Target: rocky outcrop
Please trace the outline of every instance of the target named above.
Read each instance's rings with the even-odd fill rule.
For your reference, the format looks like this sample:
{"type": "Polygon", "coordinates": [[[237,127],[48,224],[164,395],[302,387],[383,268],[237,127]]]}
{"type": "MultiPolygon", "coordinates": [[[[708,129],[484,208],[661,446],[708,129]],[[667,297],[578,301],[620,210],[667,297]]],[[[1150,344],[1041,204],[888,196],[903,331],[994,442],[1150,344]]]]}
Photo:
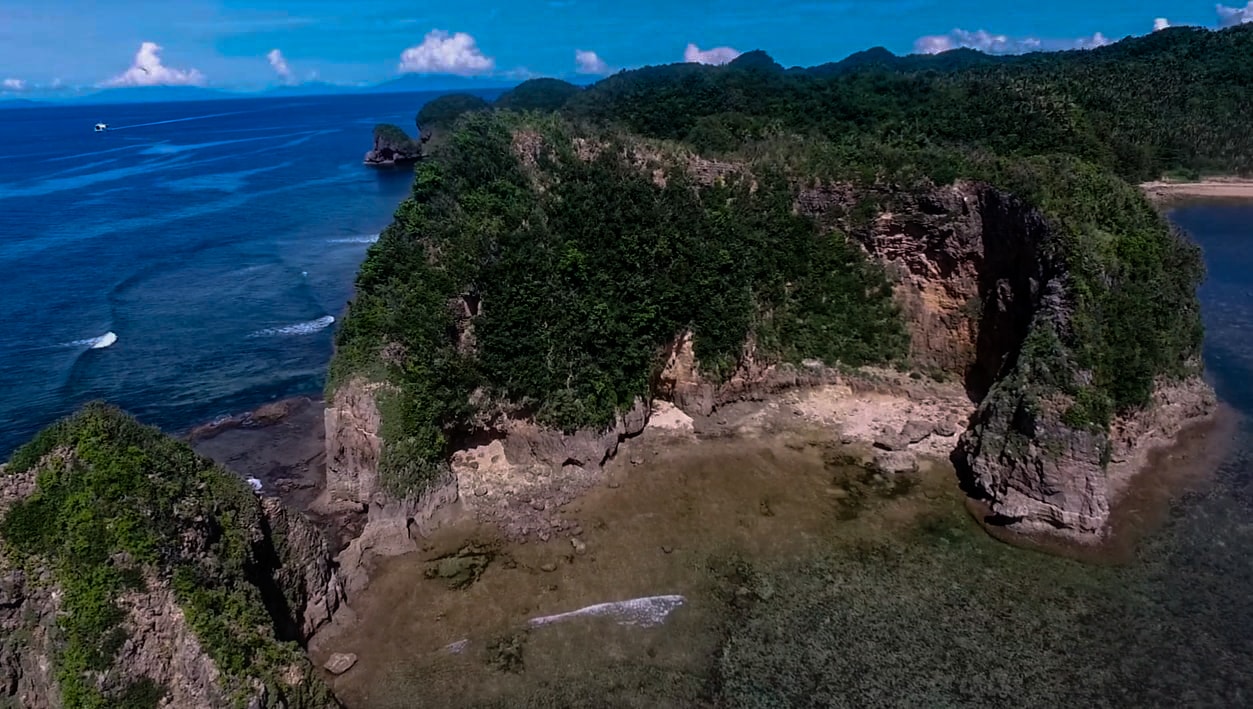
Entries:
{"type": "Polygon", "coordinates": [[[354,378],[337,389],[324,414],[326,449],[326,493],[331,505],[344,504],[364,509],[381,488],[378,469],[383,444],[379,434],[382,423],[377,401],[382,385],[367,382],[359,378],[354,378]]]}
{"type": "MultiPolygon", "coordinates": [[[[51,571],[39,570],[32,578],[27,570],[15,567],[11,562],[8,551],[0,540],[0,706],[7,699],[29,709],[43,709],[62,705],[60,693],[53,678],[53,639],[56,633],[56,619],[60,609],[60,596],[54,592],[51,571]]],[[[0,518],[4,517],[13,503],[28,496],[35,489],[35,476],[32,470],[21,474],[10,474],[0,465],[0,518]]]]}
{"type": "Polygon", "coordinates": [[[375,127],[373,148],[364,155],[364,163],[371,166],[384,167],[413,163],[422,157],[422,142],[413,140],[398,127],[391,125],[380,125],[375,127]]]}
{"type": "Polygon", "coordinates": [[[1049,224],[1041,213],[1009,194],[985,184],[961,182],[925,191],[858,190],[846,185],[823,185],[800,192],[797,209],[852,235],[887,269],[911,336],[910,357],[917,364],[960,374],[972,399],[980,404],[971,426],[960,439],[955,458],[972,494],[987,503],[993,522],[1029,532],[1054,532],[1085,541],[1098,540],[1106,531],[1112,501],[1125,481],[1143,466],[1151,441],[1168,441],[1186,424],[1203,418],[1214,409],[1214,394],[1198,377],[1181,382],[1160,382],[1152,402],[1140,411],[1125,415],[1106,429],[1067,424],[1066,412],[1075,401],[1054,386],[1038,386],[1020,356],[1029,333],[1068,333],[1073,306],[1068,299],[1068,274],[1049,224]]]}
{"type": "Polygon", "coordinates": [[[959,450],[977,498],[985,502],[994,522],[1020,531],[1053,534],[1084,542],[1097,541],[1106,534],[1111,507],[1135,475],[1142,471],[1153,449],[1170,444],[1184,427],[1203,420],[1215,412],[1217,401],[1212,388],[1197,376],[1183,381],[1160,381],[1149,406],[1115,420],[1108,430],[1076,429],[1062,423],[1065,399],[1040,407],[1029,407],[1011,397],[990,396],[977,414],[975,424],[963,435],[959,450]]]}
{"type": "Polygon", "coordinates": [[[306,640],[330,621],[347,604],[347,595],[342,581],[332,560],[332,553],[321,530],[300,513],[289,510],[277,498],[265,497],[260,500],[269,538],[277,541],[276,553],[279,563],[274,575],[278,585],[282,589],[299,638],[306,640]]]}
{"type": "Polygon", "coordinates": [[[503,434],[504,449],[509,460],[520,465],[544,465],[554,467],[573,466],[597,470],[615,453],[622,439],[640,434],[647,423],[650,408],[642,399],[636,398],[631,409],[616,416],[613,424],[601,431],[585,429],[570,433],[541,426],[530,420],[505,420],[497,430],[503,434]]]}
{"type": "Polygon", "coordinates": [[[340,706],[297,646],[344,608],[344,593],[321,533],[300,515],[285,510],[277,500],[257,498],[243,482],[182,446],[110,409],[95,406],[45,431],[34,445],[49,444],[34,456],[24,450],[23,468],[0,473],[0,704],[40,709],[97,702],[117,706],[222,707],[234,706],[327,708],[340,706]],[[84,529],[63,523],[67,512],[56,492],[69,489],[68,496],[97,500],[84,529]],[[125,485],[128,507],[111,507],[106,492],[125,485]],[[128,536],[104,533],[126,523],[128,536]],[[135,509],[153,509],[153,514],[136,516],[135,509]],[[157,504],[168,493],[176,503],[157,504]]]}
{"type": "Polygon", "coordinates": [[[438,524],[435,520],[440,511],[455,504],[458,498],[458,489],[452,473],[445,473],[422,490],[398,499],[385,491],[381,481],[379,465],[384,445],[381,435],[382,420],[377,398],[388,393],[385,385],[354,378],[338,388],[326,408],[324,420],[327,446],[326,491],[322,506],[329,512],[348,510],[365,513],[366,519],[362,532],[341,551],[337,559],[345,587],[350,594],[368,584],[368,569],[373,557],[403,554],[418,549],[418,540],[438,524]]]}
{"type": "MultiPolygon", "coordinates": [[[[1116,420],[1106,431],[1066,425],[1064,414],[1074,401],[1058,391],[1041,392],[1015,376],[1026,337],[1037,328],[1055,333],[1068,332],[1071,311],[1066,267],[1059,259],[1049,223],[1041,213],[1009,194],[982,183],[960,182],[927,190],[895,190],[889,187],[859,188],[845,184],[821,184],[799,191],[796,209],[852,236],[887,270],[910,335],[910,358],[915,365],[961,376],[979,411],[959,442],[955,458],[973,495],[986,501],[994,522],[1026,531],[1059,532],[1078,539],[1095,540],[1105,533],[1112,499],[1144,463],[1151,442],[1168,442],[1185,425],[1207,416],[1214,408],[1214,392],[1197,377],[1181,382],[1160,382],[1151,405],[1116,420]]],[[[685,369],[680,356],[675,391],[676,401],[692,401],[696,410],[707,411],[718,399],[685,369]]]]}
{"type": "Polygon", "coordinates": [[[817,360],[807,361],[798,366],[788,363],[762,361],[757,355],[755,345],[751,340],[747,343],[737,367],[725,381],[715,382],[701,373],[693,348],[693,334],[686,330],[666,350],[665,363],[652,385],[656,398],[672,403],[690,416],[710,416],[718,407],[739,401],[760,400],[770,395],[796,388],[836,383],[841,380],[838,372],[817,360]]]}

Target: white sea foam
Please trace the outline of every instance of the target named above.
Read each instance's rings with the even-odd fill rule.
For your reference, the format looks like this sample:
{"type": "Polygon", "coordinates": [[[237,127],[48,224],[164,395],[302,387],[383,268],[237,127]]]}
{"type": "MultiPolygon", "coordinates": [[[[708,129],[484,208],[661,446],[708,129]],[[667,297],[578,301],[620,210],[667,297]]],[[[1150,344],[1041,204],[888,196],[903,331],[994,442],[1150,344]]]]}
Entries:
{"type": "Polygon", "coordinates": [[[684,604],[686,599],[681,595],[660,595],[592,605],[577,610],[559,614],[533,618],[528,621],[529,626],[536,627],[580,617],[613,617],[619,625],[646,627],[653,627],[662,624],[671,612],[684,604]]]}
{"type": "Polygon", "coordinates": [[[327,328],[335,322],[335,318],[329,315],[313,320],[280,327],[262,329],[251,333],[248,337],[267,337],[301,335],[313,334],[327,328]]]}
{"type": "Polygon", "coordinates": [[[65,347],[85,347],[91,349],[102,349],[107,348],[116,343],[118,337],[114,332],[110,331],[102,335],[97,337],[73,341],[64,344],[65,347]]]}
{"type": "Polygon", "coordinates": [[[379,238],[379,234],[370,234],[341,238],[328,239],[326,243],[339,244],[372,244],[377,242],[379,238]]]}

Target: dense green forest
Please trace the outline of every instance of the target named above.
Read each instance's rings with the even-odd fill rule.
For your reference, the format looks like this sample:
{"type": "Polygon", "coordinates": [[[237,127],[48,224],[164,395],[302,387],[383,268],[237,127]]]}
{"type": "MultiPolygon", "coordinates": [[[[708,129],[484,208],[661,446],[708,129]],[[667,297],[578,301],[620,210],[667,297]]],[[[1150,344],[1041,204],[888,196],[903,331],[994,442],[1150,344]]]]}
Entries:
{"type": "MultiPolygon", "coordinates": [[[[404,202],[359,272],[358,294],[339,333],[329,391],[356,373],[393,384],[384,398],[384,478],[397,490],[419,484],[441,466],[455,436],[482,423],[484,412],[511,411],[563,429],[602,425],[650,387],[662,348],[684,329],[693,330],[701,369],[716,379],[732,371],[750,338],[768,361],[819,359],[831,365],[903,362],[906,336],[885,276],[856,243],[857,219],[846,220],[850,234],[823,229],[793,212],[799,185],[839,181],[884,193],[927,190],[962,179],[994,185],[1038,208],[1051,225],[1047,252],[1067,270],[1067,322],[1037,322],[998,390],[1033,407],[1060,394],[1068,402],[1067,425],[1104,428],[1115,413],[1146,404],[1156,378],[1189,372],[1202,336],[1194,288],[1203,274],[1198,251],[1172,229],[1131,183],[1168,172],[1243,172],[1253,168],[1253,144],[1241,106],[1253,105],[1253,75],[1241,69],[1253,49],[1253,27],[1216,32],[1178,28],[1091,51],[994,58],[964,49],[933,57],[897,57],[877,49],[812,69],[784,69],[763,52],[752,52],[723,67],[683,64],[621,72],[583,90],[553,82],[533,82],[501,97],[492,113],[476,102],[448,99],[439,111],[447,126],[459,104],[467,109],[437,153],[418,167],[413,196],[404,202]],[[741,167],[713,184],[697,185],[688,168],[699,153],[741,167]]],[[[885,205],[869,201],[851,210],[866,225],[885,205]]]]}
{"type": "Polygon", "coordinates": [[[746,54],[723,68],[688,64],[646,68],[609,77],[569,101],[569,113],[601,123],[613,123],[642,135],[687,141],[704,150],[728,150],[744,139],[787,131],[842,141],[872,141],[902,148],[948,147],[981,148],[1007,156],[1065,152],[1110,169],[1129,180],[1140,181],[1172,172],[1253,173],[1253,134],[1248,129],[1248,106],[1253,105],[1253,73],[1248,68],[1253,51],[1253,25],[1215,32],[1197,28],[1173,28],[1092,50],[992,58],[965,49],[936,56],[893,57],[885,52],[866,52],[839,63],[803,70],[785,70],[759,51],[746,54]]]}

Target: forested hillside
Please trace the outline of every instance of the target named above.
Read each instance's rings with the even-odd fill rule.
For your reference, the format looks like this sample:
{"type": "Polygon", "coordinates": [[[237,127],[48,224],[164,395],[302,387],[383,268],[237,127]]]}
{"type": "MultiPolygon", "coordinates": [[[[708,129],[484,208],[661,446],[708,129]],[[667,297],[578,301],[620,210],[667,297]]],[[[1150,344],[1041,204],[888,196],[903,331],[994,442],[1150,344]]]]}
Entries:
{"type": "Polygon", "coordinates": [[[383,383],[383,476],[402,491],[438,471],[455,440],[504,412],[567,430],[603,426],[651,388],[660,353],[683,331],[694,332],[697,358],[706,377],[725,378],[742,363],[748,342],[766,362],[818,360],[835,367],[891,362],[903,367],[907,335],[883,270],[858,244],[900,198],[959,183],[987,184],[1025,202],[1049,224],[1039,255],[1056,269],[1062,301],[1036,313],[1008,358],[989,397],[1037,412],[1043,403],[1069,427],[1103,432],[1114,415],[1147,404],[1157,378],[1192,374],[1201,336],[1195,288],[1201,276],[1200,254],[1173,231],[1129,181],[1174,172],[1253,170],[1253,142],[1242,106],[1253,105],[1253,75],[1242,69],[1253,52],[1253,26],[1216,32],[1180,28],[1090,51],[994,58],[963,50],[934,57],[896,57],[878,49],[813,69],[784,69],[763,52],[752,52],[723,67],[683,64],[621,72],[585,90],[541,82],[502,97],[492,113],[470,104],[437,154],[418,167],[414,191],[368,256],[339,338],[329,391],[355,375],[383,383]],[[797,214],[800,190],[842,184],[850,197],[834,227],[797,214]],[[549,107],[569,95],[557,113],[514,113],[503,106],[549,107]]]}
{"type": "Polygon", "coordinates": [[[1104,166],[1133,181],[1152,179],[1171,171],[1253,173],[1253,132],[1248,131],[1248,106],[1253,105],[1253,25],[1214,32],[1196,28],[1175,28],[1092,50],[993,58],[964,49],[936,56],[892,57],[888,52],[867,52],[839,63],[802,70],[785,70],[760,52],[746,54],[723,68],[688,64],[646,68],[609,77],[568,103],[570,113],[600,122],[612,122],[644,135],[687,141],[703,150],[728,150],[745,140],[787,132],[822,135],[840,142],[872,141],[899,148],[957,146],[1013,155],[1065,152],[1104,166]]]}

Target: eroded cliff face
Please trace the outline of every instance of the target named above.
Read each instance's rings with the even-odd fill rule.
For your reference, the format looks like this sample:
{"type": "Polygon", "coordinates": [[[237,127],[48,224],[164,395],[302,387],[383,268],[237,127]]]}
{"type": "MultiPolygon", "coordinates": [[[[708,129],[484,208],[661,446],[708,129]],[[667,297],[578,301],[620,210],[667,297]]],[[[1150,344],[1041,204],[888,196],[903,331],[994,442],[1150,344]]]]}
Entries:
{"type": "MultiPolygon", "coordinates": [[[[57,615],[60,611],[60,596],[53,587],[51,570],[39,569],[33,572],[12,565],[8,551],[0,540],[0,703],[7,699],[29,709],[43,709],[61,705],[60,693],[53,678],[52,657],[57,615]]],[[[18,474],[11,474],[0,465],[0,519],[6,514],[13,503],[28,496],[36,488],[34,471],[18,474]]]]}
{"type": "MultiPolygon", "coordinates": [[[[970,397],[980,405],[955,452],[955,460],[973,495],[986,502],[994,521],[1023,531],[1057,533],[1082,541],[1096,541],[1106,534],[1112,500],[1144,465],[1151,446],[1169,441],[1185,426],[1211,415],[1217,405],[1211,388],[1198,377],[1177,381],[1160,380],[1149,406],[1119,418],[1105,431],[1067,425],[1063,416],[1074,400],[1055,390],[1043,396],[1018,378],[1019,355],[1033,327],[1060,333],[1067,330],[1073,308],[1067,299],[1067,271],[1056,255],[1048,223],[1040,213],[1009,194],[983,184],[960,182],[921,193],[857,189],[847,185],[825,185],[801,191],[796,209],[856,237],[887,270],[910,334],[910,355],[915,366],[940,369],[963,378],[970,397]],[[866,213],[854,216],[860,205],[866,213]]],[[[687,386],[701,404],[700,388],[687,386]]]]}
{"type": "MultiPolygon", "coordinates": [[[[105,670],[89,672],[84,681],[106,701],[138,701],[136,691],[163,707],[339,707],[337,700],[323,687],[314,667],[299,654],[269,682],[225,674],[202,643],[176,593],[170,573],[154,565],[137,563],[121,552],[109,562],[135,571],[143,580],[113,599],[120,616],[115,631],[118,642],[105,670]]],[[[276,499],[258,499],[258,525],[248,530],[255,565],[247,571],[274,625],[271,631],[275,640],[302,643],[343,609],[346,598],[321,532],[302,516],[285,510],[276,499]]],[[[27,709],[52,709],[66,705],[58,671],[65,634],[59,625],[66,608],[54,560],[28,557],[19,567],[0,539],[0,706],[7,700],[27,709]]],[[[36,493],[36,469],[9,475],[0,467],[0,520],[12,506],[36,493]]],[[[180,549],[211,568],[216,521],[188,526],[180,541],[180,549]]]]}

